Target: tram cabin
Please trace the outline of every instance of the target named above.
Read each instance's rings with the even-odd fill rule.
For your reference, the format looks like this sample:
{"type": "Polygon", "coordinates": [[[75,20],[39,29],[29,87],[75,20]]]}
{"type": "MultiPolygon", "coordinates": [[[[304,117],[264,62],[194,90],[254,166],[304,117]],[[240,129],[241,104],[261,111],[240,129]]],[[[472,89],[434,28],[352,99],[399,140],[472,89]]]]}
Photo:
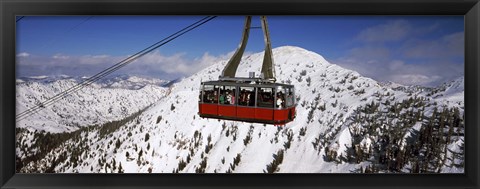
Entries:
{"type": "Polygon", "coordinates": [[[294,90],[294,86],[285,84],[273,83],[260,84],[240,83],[224,81],[210,81],[206,82],[202,82],[199,97],[199,116],[205,118],[213,118],[240,121],[258,123],[262,123],[278,125],[283,125],[291,121],[295,118],[295,106],[296,106],[294,90]]]}

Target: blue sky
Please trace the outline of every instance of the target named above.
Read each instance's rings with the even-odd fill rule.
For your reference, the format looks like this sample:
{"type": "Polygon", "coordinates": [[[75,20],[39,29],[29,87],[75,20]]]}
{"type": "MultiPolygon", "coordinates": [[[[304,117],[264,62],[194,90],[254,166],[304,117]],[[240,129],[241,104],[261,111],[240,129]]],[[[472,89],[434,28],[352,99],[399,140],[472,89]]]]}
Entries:
{"type": "MultiPolygon", "coordinates": [[[[300,47],[320,54],[330,62],[356,71],[365,76],[381,81],[391,81],[409,85],[413,84],[431,86],[462,76],[464,72],[464,16],[267,16],[273,48],[287,45],[300,47]]],[[[93,75],[198,20],[204,16],[26,16],[17,22],[17,77],[60,74],[80,76],[93,75]]],[[[143,58],[121,69],[118,73],[149,76],[164,79],[173,79],[192,74],[218,60],[229,58],[228,54],[233,52],[239,43],[244,22],[244,16],[220,16],[162,47],[143,58]]],[[[246,50],[250,52],[259,52],[263,50],[263,38],[261,29],[253,29],[246,50]]],[[[258,17],[254,17],[252,26],[260,26],[258,17]]]]}

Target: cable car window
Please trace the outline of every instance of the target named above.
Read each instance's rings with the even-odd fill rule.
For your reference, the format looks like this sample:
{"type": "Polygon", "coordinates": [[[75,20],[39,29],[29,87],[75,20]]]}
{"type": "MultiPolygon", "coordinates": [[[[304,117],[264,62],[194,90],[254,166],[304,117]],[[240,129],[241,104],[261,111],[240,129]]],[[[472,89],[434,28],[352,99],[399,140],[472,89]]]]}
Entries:
{"type": "Polygon", "coordinates": [[[203,102],[206,103],[214,103],[214,104],[218,103],[218,87],[214,87],[213,85],[204,85],[203,92],[203,102]]]}
{"type": "Polygon", "coordinates": [[[248,106],[253,107],[255,106],[255,92],[254,87],[240,87],[239,90],[240,90],[239,93],[238,105],[244,106],[248,106]]]}
{"type": "Polygon", "coordinates": [[[220,104],[227,105],[235,105],[236,97],[236,91],[235,86],[221,86],[220,89],[220,95],[219,100],[220,104]]]}
{"type": "Polygon", "coordinates": [[[274,106],[274,96],[273,89],[271,88],[257,88],[258,94],[257,101],[257,105],[258,107],[273,108],[274,106]]]}
{"type": "Polygon", "coordinates": [[[280,109],[285,108],[285,91],[283,87],[277,87],[276,91],[275,106],[275,107],[280,109]]]}
{"type": "Polygon", "coordinates": [[[203,94],[204,94],[203,87],[203,85],[200,86],[199,94],[199,98],[197,99],[199,99],[198,102],[202,102],[203,100],[202,96],[203,97],[202,93],[203,94]]]}
{"type": "Polygon", "coordinates": [[[294,101],[293,88],[286,88],[286,106],[288,107],[292,107],[294,105],[294,101]]]}

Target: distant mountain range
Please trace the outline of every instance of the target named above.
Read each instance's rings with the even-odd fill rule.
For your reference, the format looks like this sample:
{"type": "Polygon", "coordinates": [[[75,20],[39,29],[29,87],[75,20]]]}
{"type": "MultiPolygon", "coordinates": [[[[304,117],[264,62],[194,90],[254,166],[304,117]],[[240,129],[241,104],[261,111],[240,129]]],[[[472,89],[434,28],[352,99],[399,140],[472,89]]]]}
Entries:
{"type": "MultiPolygon", "coordinates": [[[[170,82],[165,80],[141,78],[134,76],[121,75],[107,78],[98,81],[62,98],[52,105],[40,109],[40,112],[27,117],[17,123],[17,127],[23,127],[52,132],[74,131],[82,127],[94,124],[100,124],[110,121],[121,119],[150,105],[162,98],[169,89],[161,86],[170,82]]],[[[85,79],[84,77],[72,77],[63,75],[54,77],[48,76],[43,76],[24,78],[17,80],[16,88],[17,92],[16,96],[17,104],[16,108],[18,114],[36,106],[62,92],[77,85],[85,79]]]]}
{"type": "MultiPolygon", "coordinates": [[[[142,88],[148,85],[153,85],[161,87],[171,82],[171,81],[153,78],[147,78],[139,76],[133,76],[125,74],[119,75],[107,76],[96,81],[95,84],[99,85],[103,88],[114,88],[131,89],[133,90],[142,88]]],[[[17,79],[17,84],[28,82],[37,82],[45,84],[51,83],[60,80],[73,80],[77,82],[81,82],[88,79],[88,76],[74,76],[61,75],[57,76],[40,76],[22,77],[17,79]]]]}

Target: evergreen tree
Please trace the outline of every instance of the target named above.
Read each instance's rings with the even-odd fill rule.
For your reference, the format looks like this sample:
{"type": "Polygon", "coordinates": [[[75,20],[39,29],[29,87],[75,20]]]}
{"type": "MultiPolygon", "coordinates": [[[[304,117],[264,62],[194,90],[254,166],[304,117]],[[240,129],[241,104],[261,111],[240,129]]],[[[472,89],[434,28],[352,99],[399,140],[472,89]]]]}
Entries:
{"type": "Polygon", "coordinates": [[[145,136],[145,141],[148,141],[150,137],[149,133],[146,133],[145,136]]]}
{"type": "Polygon", "coordinates": [[[124,171],[121,163],[120,161],[118,169],[118,173],[124,173],[124,171]]]}

